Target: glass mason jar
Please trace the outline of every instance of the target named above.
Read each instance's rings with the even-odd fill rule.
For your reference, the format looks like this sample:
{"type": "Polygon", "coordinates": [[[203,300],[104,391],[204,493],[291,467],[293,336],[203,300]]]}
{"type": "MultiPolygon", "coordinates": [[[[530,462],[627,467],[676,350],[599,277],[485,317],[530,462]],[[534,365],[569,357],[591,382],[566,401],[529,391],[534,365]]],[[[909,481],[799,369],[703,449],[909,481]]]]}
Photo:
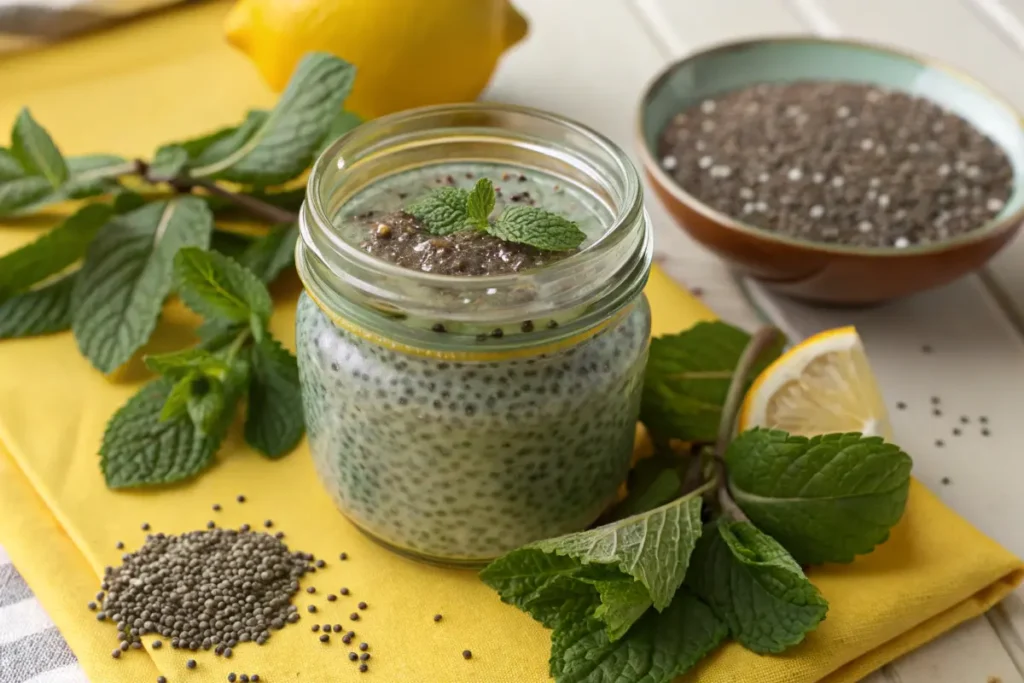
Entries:
{"type": "Polygon", "coordinates": [[[320,478],[342,512],[370,537],[403,554],[445,564],[480,564],[525,543],[583,529],[613,500],[630,464],[650,330],[650,311],[642,292],[650,269],[652,238],[637,172],[622,151],[598,133],[555,115],[513,106],[472,104],[416,109],[365,123],[327,149],[314,166],[301,215],[297,265],[304,286],[297,312],[297,348],[310,446],[320,478]],[[416,197],[411,189],[440,182],[468,187],[482,174],[507,183],[503,196],[524,191],[543,208],[572,216],[589,235],[578,253],[530,270],[501,275],[457,276],[408,269],[367,254],[359,245],[373,211],[393,211],[416,197]]]}

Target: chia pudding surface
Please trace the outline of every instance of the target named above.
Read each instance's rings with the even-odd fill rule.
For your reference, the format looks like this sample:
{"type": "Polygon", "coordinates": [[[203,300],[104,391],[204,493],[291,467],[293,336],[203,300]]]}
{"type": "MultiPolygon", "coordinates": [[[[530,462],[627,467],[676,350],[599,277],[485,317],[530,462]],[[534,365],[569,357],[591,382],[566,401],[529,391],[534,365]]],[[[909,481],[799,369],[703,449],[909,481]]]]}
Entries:
{"type": "MultiPolygon", "coordinates": [[[[650,309],[642,296],[603,330],[570,345],[540,354],[477,361],[472,354],[481,336],[500,336],[501,328],[486,335],[454,334],[439,323],[425,326],[454,340],[465,338],[469,355],[457,362],[387,348],[339,327],[304,293],[297,312],[297,351],[310,446],[320,478],[342,512],[370,536],[402,552],[444,563],[482,563],[529,542],[583,529],[595,520],[613,499],[629,468],[650,330],[650,309]]],[[[472,236],[447,236],[449,253],[420,258],[418,252],[382,243],[407,229],[413,246],[431,241],[402,209],[431,190],[446,185],[469,189],[484,175],[500,190],[493,217],[509,204],[531,204],[573,220],[588,237],[583,249],[612,223],[612,213],[601,201],[559,178],[541,172],[477,163],[445,163],[387,176],[348,200],[334,224],[345,240],[387,260],[412,269],[466,275],[522,272],[572,256],[509,245],[482,245],[472,236]],[[373,235],[383,223],[392,234],[379,242],[373,235]],[[480,247],[486,254],[467,254],[480,247]]],[[[529,351],[531,334],[542,335],[553,321],[510,321],[507,329],[529,351]]],[[[408,319],[401,325],[423,327],[425,322],[408,319]]]]}
{"type": "Polygon", "coordinates": [[[677,114],[661,133],[658,145],[661,166],[683,189],[714,208],[757,228],[801,239],[854,246],[902,248],[939,241],[983,227],[1003,210],[1012,192],[1013,169],[1004,151],[966,120],[926,99],[867,85],[851,83],[806,81],[782,84],[761,84],[732,91],[706,100],[677,114]]]}
{"type": "Polygon", "coordinates": [[[305,293],[298,305],[297,346],[304,409],[311,450],[319,475],[340,509],[364,531],[396,549],[440,561],[485,562],[525,543],[583,529],[594,521],[611,501],[630,464],[650,327],[650,311],[643,297],[621,321],[573,347],[546,355],[496,362],[445,362],[390,350],[338,328],[305,293]]]}

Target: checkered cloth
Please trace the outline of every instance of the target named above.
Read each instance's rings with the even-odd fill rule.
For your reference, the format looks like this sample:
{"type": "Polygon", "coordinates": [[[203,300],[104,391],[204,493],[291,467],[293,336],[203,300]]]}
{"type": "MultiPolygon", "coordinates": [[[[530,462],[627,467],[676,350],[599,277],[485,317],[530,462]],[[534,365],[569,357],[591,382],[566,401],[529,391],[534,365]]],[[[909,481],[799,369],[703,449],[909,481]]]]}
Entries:
{"type": "Polygon", "coordinates": [[[182,1],[180,0],[0,0],[0,55],[40,46],[81,33],[130,16],[182,1]]]}
{"type": "Polygon", "coordinates": [[[75,657],[2,548],[0,546],[0,683],[88,683],[88,679],[81,669],[75,657]]]}

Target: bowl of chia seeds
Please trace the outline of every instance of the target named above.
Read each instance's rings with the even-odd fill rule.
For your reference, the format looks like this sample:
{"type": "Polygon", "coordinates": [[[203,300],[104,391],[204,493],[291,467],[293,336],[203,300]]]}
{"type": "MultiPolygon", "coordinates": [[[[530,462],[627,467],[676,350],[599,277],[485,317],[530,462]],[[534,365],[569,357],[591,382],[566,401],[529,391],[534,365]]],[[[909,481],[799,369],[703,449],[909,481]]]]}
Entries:
{"type": "Polygon", "coordinates": [[[759,279],[778,292],[809,301],[840,305],[873,304],[942,285],[982,266],[1014,237],[1024,218],[1024,131],[1020,114],[995,93],[966,76],[934,62],[877,45],[806,37],[779,37],[715,46],[670,65],[650,83],[641,102],[638,123],[641,158],[657,195],[689,234],[738,270],[759,279]]]}

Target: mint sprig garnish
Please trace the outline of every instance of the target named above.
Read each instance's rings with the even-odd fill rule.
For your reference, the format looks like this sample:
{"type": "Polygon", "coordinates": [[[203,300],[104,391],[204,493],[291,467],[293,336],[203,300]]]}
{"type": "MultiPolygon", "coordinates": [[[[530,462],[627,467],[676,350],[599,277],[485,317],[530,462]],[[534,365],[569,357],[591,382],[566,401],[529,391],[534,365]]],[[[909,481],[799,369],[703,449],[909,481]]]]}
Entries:
{"type": "Polygon", "coordinates": [[[578,248],[586,239],[586,234],[580,230],[577,224],[561,216],[536,207],[524,206],[509,206],[494,221],[489,218],[496,205],[496,192],[491,181],[482,177],[469,192],[460,188],[444,187],[436,189],[409,205],[406,211],[418,219],[430,233],[442,236],[469,229],[479,230],[505,241],[522,244],[548,251],[570,251],[578,248]]]}
{"type": "Polygon", "coordinates": [[[799,643],[826,618],[829,604],[805,574],[800,563],[845,562],[883,542],[905,508],[911,461],[898,447],[861,434],[833,434],[809,439],[771,430],[751,430],[732,437],[736,412],[754,372],[779,354],[778,335],[763,330],[752,336],[722,323],[702,323],[683,333],[653,340],[640,419],[656,434],[659,452],[638,464],[629,478],[630,494],[606,515],[612,523],[572,535],[531,544],[506,554],[484,569],[480,576],[503,600],[523,610],[552,631],[550,670],[557,683],[670,683],[729,638],[757,653],[780,653],[799,643]]]}
{"type": "Polygon", "coordinates": [[[197,331],[201,345],[145,359],[150,369],[162,377],[146,385],[111,418],[101,449],[101,465],[109,486],[118,488],[169,483],[191,477],[209,466],[244,396],[249,409],[245,432],[249,445],[271,458],[291,452],[304,434],[295,358],[267,332],[273,302],[265,286],[292,266],[303,189],[272,187],[300,177],[321,150],[361,121],[342,109],[356,71],[349,63],[325,53],[310,53],[302,60],[274,109],[249,111],[239,124],[160,146],[151,159],[125,159],[108,153],[66,157],[45,128],[24,109],[14,122],[9,146],[0,148],[0,217],[25,215],[66,200],[93,200],[35,241],[0,258],[0,339],[73,331],[81,352],[98,369],[108,374],[127,362],[149,341],[167,299],[176,294],[207,319],[197,331]],[[256,239],[219,230],[218,218],[240,216],[264,222],[268,232],[256,239]]]}

